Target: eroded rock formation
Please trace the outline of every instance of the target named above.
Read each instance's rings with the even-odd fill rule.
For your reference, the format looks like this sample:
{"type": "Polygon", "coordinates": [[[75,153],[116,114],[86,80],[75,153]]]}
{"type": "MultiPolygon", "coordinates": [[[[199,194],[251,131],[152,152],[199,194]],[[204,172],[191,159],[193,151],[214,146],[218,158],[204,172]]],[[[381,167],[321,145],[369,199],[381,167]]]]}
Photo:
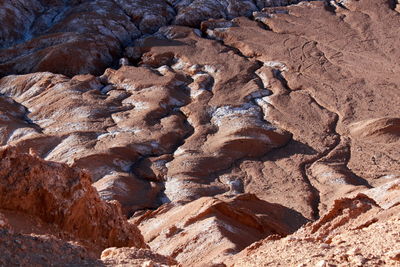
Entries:
{"type": "Polygon", "coordinates": [[[279,265],[302,266],[398,266],[400,259],[399,233],[400,221],[398,214],[399,210],[399,179],[379,187],[368,190],[353,197],[336,200],[331,209],[315,222],[308,224],[292,235],[278,240],[264,240],[249,247],[225,262],[232,266],[264,266],[279,265]]]}
{"type": "Polygon", "coordinates": [[[48,162],[31,155],[17,152],[16,148],[10,147],[0,150],[0,206],[2,210],[18,212],[36,217],[44,222],[53,226],[77,239],[92,243],[94,249],[102,249],[112,246],[134,246],[139,248],[146,247],[142,236],[135,225],[127,223],[122,214],[119,204],[115,201],[107,202],[101,201],[96,191],[91,185],[90,175],[58,163],[48,162]]]}
{"type": "MultiPolygon", "coordinates": [[[[273,0],[164,0],[151,1],[131,0],[66,0],[0,1],[0,112],[0,174],[0,224],[2,240],[22,240],[15,248],[27,247],[25,256],[16,258],[15,264],[23,264],[31,260],[42,266],[62,249],[68,250],[65,264],[111,265],[191,265],[224,264],[237,266],[300,265],[396,265],[399,257],[396,253],[398,222],[397,208],[400,171],[400,153],[399,72],[400,15],[398,1],[374,0],[295,1],[273,0]],[[17,224],[24,219],[32,223],[33,228],[17,224]],[[358,244],[357,235],[369,240],[358,244]],[[262,259],[267,254],[273,254],[269,262],[262,259]],[[43,254],[42,258],[30,257],[36,253],[43,254]],[[314,221],[297,231],[306,221],[314,221]],[[291,256],[314,254],[309,257],[291,256]]],[[[7,252],[1,261],[8,262],[14,246],[3,245],[7,252]]]]}
{"type": "Polygon", "coordinates": [[[200,266],[210,264],[210,258],[213,264],[222,264],[225,258],[230,255],[235,254],[254,242],[271,235],[285,236],[293,232],[307,221],[303,216],[283,206],[262,201],[252,194],[242,194],[232,198],[224,197],[204,197],[183,206],[170,203],[165,205],[154,211],[150,211],[132,219],[139,227],[151,249],[161,254],[172,256],[180,263],[186,266],[200,266]]]}

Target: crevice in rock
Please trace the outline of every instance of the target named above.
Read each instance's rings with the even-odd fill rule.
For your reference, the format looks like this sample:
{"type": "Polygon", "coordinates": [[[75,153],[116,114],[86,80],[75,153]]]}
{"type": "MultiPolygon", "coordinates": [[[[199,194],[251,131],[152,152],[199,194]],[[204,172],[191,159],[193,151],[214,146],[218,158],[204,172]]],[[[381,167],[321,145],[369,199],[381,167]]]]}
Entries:
{"type": "MultiPolygon", "coordinates": [[[[309,174],[309,167],[315,162],[319,160],[329,154],[329,152],[333,150],[338,146],[340,142],[340,138],[336,138],[334,144],[329,147],[323,152],[309,160],[302,162],[300,166],[300,170],[304,180],[310,188],[312,194],[312,198],[310,202],[313,212],[314,219],[318,219],[320,215],[319,207],[320,201],[320,194],[317,188],[313,185],[312,180],[309,174]]],[[[335,115],[335,120],[330,127],[334,132],[337,137],[341,136],[336,132],[336,129],[339,118],[337,114],[329,110],[316,101],[317,100],[308,93],[311,99],[321,108],[327,110],[335,115]]],[[[293,91],[289,86],[287,81],[282,74],[280,70],[275,70],[274,72],[275,78],[279,80],[284,88],[288,90],[289,94],[293,91]]]]}

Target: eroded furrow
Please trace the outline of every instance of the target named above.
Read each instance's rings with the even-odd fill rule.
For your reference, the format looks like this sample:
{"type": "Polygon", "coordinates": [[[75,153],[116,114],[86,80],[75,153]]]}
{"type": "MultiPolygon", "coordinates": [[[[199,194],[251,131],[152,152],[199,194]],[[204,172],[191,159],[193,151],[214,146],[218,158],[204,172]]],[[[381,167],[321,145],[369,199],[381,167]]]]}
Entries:
{"type": "MultiPolygon", "coordinates": [[[[291,233],[309,220],[315,220],[322,216],[336,200],[375,187],[388,177],[398,177],[399,140],[398,79],[394,74],[398,69],[399,56],[395,45],[399,35],[399,18],[394,5],[383,0],[339,1],[302,1],[298,5],[280,6],[301,1],[208,1],[163,1],[97,0],[76,2],[74,7],[54,14],[52,22],[44,21],[42,35],[28,36],[26,42],[0,51],[0,75],[30,73],[25,75],[7,76],[0,80],[1,145],[15,145],[17,150],[45,159],[84,169],[91,174],[93,184],[105,201],[116,200],[122,204],[123,212],[139,227],[152,250],[164,255],[170,255],[185,265],[218,264],[248,245],[267,236],[278,239],[291,233]]],[[[40,18],[27,24],[40,25],[40,18]]],[[[31,26],[29,33],[40,32],[31,26]]]]}

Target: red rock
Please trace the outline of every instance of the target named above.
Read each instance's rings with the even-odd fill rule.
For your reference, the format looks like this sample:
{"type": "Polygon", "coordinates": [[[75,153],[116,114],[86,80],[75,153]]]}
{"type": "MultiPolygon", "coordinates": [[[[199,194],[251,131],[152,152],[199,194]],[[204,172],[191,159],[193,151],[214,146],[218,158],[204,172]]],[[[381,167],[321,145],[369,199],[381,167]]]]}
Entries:
{"type": "Polygon", "coordinates": [[[44,161],[36,157],[17,152],[15,148],[10,147],[1,150],[0,196],[0,205],[2,209],[17,211],[35,216],[47,223],[56,225],[63,231],[70,233],[76,238],[90,241],[96,246],[103,248],[111,246],[126,246],[145,247],[142,236],[136,227],[125,220],[121,213],[119,204],[115,202],[102,202],[96,191],[91,185],[91,180],[89,175],[61,164],[44,161]]]}
{"type": "MultiPolygon", "coordinates": [[[[120,202],[124,215],[138,217],[146,238],[157,252],[175,256],[182,263],[224,264],[305,266],[312,265],[395,265],[398,221],[396,216],[398,202],[399,152],[398,71],[399,15],[396,1],[377,0],[319,1],[226,0],[154,1],[124,0],[20,1],[0,1],[0,18],[4,25],[0,30],[0,145],[16,146],[11,168],[2,168],[2,172],[20,178],[14,191],[3,185],[14,197],[3,199],[11,210],[0,209],[8,230],[5,241],[25,235],[28,240],[37,233],[53,237],[54,253],[69,240],[76,240],[92,252],[87,255],[74,248],[66,262],[80,264],[79,255],[90,261],[94,260],[92,250],[114,245],[116,232],[130,232],[120,212],[100,201],[90,183],[94,185],[103,200],[120,202]],[[54,181],[58,169],[65,177],[74,174],[90,196],[88,202],[80,202],[73,193],[77,188],[45,183],[54,181]],[[296,230],[300,223],[287,230],[288,219],[297,216],[315,220],[287,238],[279,237],[296,230]],[[122,218],[115,224],[100,228],[101,216],[122,218]],[[44,171],[51,174],[52,179],[33,182],[44,171]],[[237,253],[255,240],[260,240],[230,259],[222,253],[237,253]],[[87,215],[92,214],[98,224],[93,231],[87,215]],[[82,210],[93,201],[97,203],[84,214],[82,210]],[[206,235],[202,229],[212,229],[215,236],[206,235]],[[247,224],[251,217],[262,227],[247,224]],[[72,208],[64,207],[72,201],[78,206],[72,208]],[[240,199],[254,193],[258,198],[240,199]],[[55,197],[55,201],[48,201],[43,195],[55,197]],[[71,210],[73,214],[65,215],[62,210],[71,210]],[[213,241],[215,237],[222,242],[217,246],[213,241]],[[240,229],[231,235],[227,229],[240,229]]],[[[115,250],[108,264],[162,264],[152,259],[161,256],[146,250],[142,259],[137,249],[115,250]]],[[[38,241],[24,241],[6,251],[17,250],[22,243],[29,259],[43,250],[38,241]]],[[[126,246],[130,242],[127,236],[120,246],[126,246]]],[[[43,259],[51,261],[51,254],[45,254],[43,259]]]]}
{"type": "Polygon", "coordinates": [[[186,205],[166,204],[155,211],[149,211],[133,219],[137,223],[151,249],[161,254],[172,256],[181,264],[198,266],[222,262],[224,258],[238,252],[248,245],[262,238],[272,235],[284,236],[293,232],[307,220],[299,214],[282,206],[263,201],[251,194],[243,194],[232,198],[213,198],[209,197],[201,198],[186,205]]]}
{"type": "MultiPolygon", "coordinates": [[[[277,240],[266,239],[247,248],[224,262],[231,266],[266,266],[280,264],[286,264],[298,266],[309,265],[315,266],[321,263],[342,266],[348,265],[363,266],[396,265],[396,252],[399,246],[395,237],[400,225],[398,213],[398,206],[391,206],[383,209],[375,203],[374,199],[361,194],[355,197],[336,200],[333,206],[316,222],[306,224],[303,228],[288,237],[277,240]]],[[[366,194],[369,194],[367,189],[366,194]]]]}

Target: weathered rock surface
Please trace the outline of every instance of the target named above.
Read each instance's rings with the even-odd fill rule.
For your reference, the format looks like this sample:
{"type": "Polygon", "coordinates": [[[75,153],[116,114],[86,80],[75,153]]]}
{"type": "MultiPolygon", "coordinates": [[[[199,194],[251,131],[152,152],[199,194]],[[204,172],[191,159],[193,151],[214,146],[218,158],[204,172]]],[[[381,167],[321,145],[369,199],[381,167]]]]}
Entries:
{"type": "Polygon", "coordinates": [[[33,235],[14,233],[0,228],[0,247],[1,251],[0,262],[0,266],[44,266],[48,265],[69,266],[101,266],[102,262],[98,260],[94,257],[89,255],[86,249],[78,244],[61,240],[49,235],[33,235]]]}
{"type": "MultiPolygon", "coordinates": [[[[296,162],[299,153],[283,154],[283,150],[278,150],[276,163],[292,161],[291,166],[299,166],[303,175],[319,193],[316,197],[320,199],[319,210],[324,210],[332,201],[345,193],[367,187],[378,185],[381,177],[388,175],[398,175],[398,167],[399,155],[393,144],[398,141],[398,130],[396,124],[399,113],[397,108],[387,108],[397,106],[399,88],[397,77],[393,73],[399,69],[397,62],[400,55],[394,44],[400,39],[399,28],[400,16],[387,1],[342,1],[336,5],[328,5],[322,2],[304,2],[290,7],[268,8],[253,15],[257,22],[242,18],[234,19],[235,27],[210,29],[210,35],[223,41],[226,45],[235,47],[244,55],[261,61],[275,69],[275,77],[280,79],[282,86],[273,81],[269,88],[274,92],[268,99],[268,120],[279,127],[292,133],[295,140],[306,146],[311,153],[300,152],[304,158],[296,162]]],[[[299,144],[291,143],[287,151],[298,151],[299,144]]],[[[250,170],[240,167],[245,173],[254,172],[253,163],[250,170]]],[[[269,163],[259,171],[267,172],[269,163]]],[[[293,180],[293,170],[287,177],[293,180]]]]}
{"type": "Polygon", "coordinates": [[[100,0],[93,1],[89,0],[76,1],[72,0],[52,0],[48,1],[34,0],[9,1],[3,0],[0,4],[0,18],[3,24],[0,34],[0,77],[8,74],[50,71],[70,76],[89,73],[96,74],[101,74],[106,67],[117,64],[122,55],[122,48],[127,46],[140,36],[156,32],[161,27],[172,23],[187,26],[199,26],[201,22],[210,18],[222,18],[229,19],[240,16],[250,16],[255,11],[266,6],[285,5],[295,1],[257,1],[256,3],[251,0],[206,0],[184,1],[155,0],[151,1],[137,0],[116,0],[112,1],[100,0]]]}
{"type": "Polygon", "coordinates": [[[330,210],[314,223],[310,223],[292,235],[278,240],[266,240],[254,244],[225,262],[229,266],[320,266],[399,266],[399,232],[400,222],[398,193],[399,195],[398,179],[394,181],[377,188],[368,190],[354,197],[336,200],[330,210]],[[376,191],[380,191],[380,195],[376,195],[376,191]]]}
{"type": "Polygon", "coordinates": [[[118,203],[101,201],[96,191],[91,185],[90,175],[70,168],[62,164],[51,162],[46,162],[34,156],[17,152],[16,148],[10,147],[0,150],[0,205],[1,209],[18,212],[37,217],[45,223],[52,225],[61,231],[69,234],[77,240],[83,240],[87,242],[91,242],[94,249],[100,249],[112,246],[134,246],[140,248],[146,246],[140,233],[136,226],[129,224],[123,216],[118,203]]]}
{"type": "MultiPolygon", "coordinates": [[[[0,223],[5,239],[25,239],[32,254],[17,259],[15,264],[24,264],[30,256],[45,250],[40,241],[50,237],[55,254],[71,240],[80,241],[71,249],[66,263],[77,264],[140,265],[175,264],[174,260],[157,254],[170,255],[181,264],[239,264],[268,265],[287,265],[299,264],[325,266],[332,264],[363,265],[396,264],[397,210],[400,170],[399,73],[400,14],[398,1],[374,0],[295,1],[273,0],[112,0],[28,0],[0,1],[0,145],[15,146],[2,149],[0,223]],[[111,246],[146,247],[136,227],[127,223],[122,213],[136,222],[153,251],[133,248],[111,249],[104,253],[103,263],[98,260],[99,250],[111,246]],[[343,254],[341,242],[349,238],[347,250],[359,248],[363,253],[343,254]],[[308,220],[317,220],[290,237],[280,238],[295,231],[308,220]],[[250,244],[268,236],[266,240],[251,246],[237,257],[231,256],[250,244]],[[90,242],[96,245],[97,256],[84,251],[90,242]],[[316,254],[307,262],[284,252],[300,255],[316,254]],[[271,264],[259,259],[272,252],[271,264]],[[33,228],[17,223],[24,220],[32,222],[33,228]],[[369,240],[361,245],[357,239],[358,235],[369,240]],[[326,253],[315,254],[321,246],[326,253]]],[[[40,265],[43,259],[31,258],[40,265]]]]}
{"type": "Polygon", "coordinates": [[[151,249],[161,254],[174,257],[177,261],[186,266],[197,266],[208,265],[210,261],[214,264],[222,263],[227,256],[237,253],[252,243],[268,236],[272,235],[285,236],[293,232],[307,221],[303,216],[283,206],[262,201],[252,194],[242,194],[231,198],[204,197],[185,205],[174,204],[170,203],[164,205],[155,211],[150,211],[132,219],[139,227],[151,249]]]}
{"type": "Polygon", "coordinates": [[[165,256],[158,254],[146,249],[128,248],[116,248],[112,247],[107,249],[103,251],[101,255],[101,259],[105,266],[145,266],[143,267],[152,266],[177,266],[177,262],[173,258],[165,256]]]}
{"type": "Polygon", "coordinates": [[[20,139],[7,141],[26,151],[31,148],[44,159],[67,163],[72,166],[86,169],[92,174],[95,184],[103,198],[120,200],[127,215],[142,208],[155,208],[166,201],[188,201],[201,197],[229,191],[234,179],[242,188],[244,181],[239,177],[217,178],[235,162],[243,158],[260,157],[272,149],[285,145],[292,135],[267,122],[258,100],[269,93],[256,73],[259,64],[242,58],[214,41],[201,38],[188,28],[171,27],[161,29],[160,34],[169,35],[180,34],[179,41],[158,39],[171,46],[156,46],[143,55],[145,65],[138,67],[124,66],[117,70],[108,69],[101,77],[83,75],[70,78],[49,73],[38,73],[19,76],[7,76],[0,80],[0,92],[16,101],[26,109],[20,116],[25,116],[32,128],[27,129],[31,135],[17,135],[20,139]],[[142,160],[164,156],[168,159],[153,162],[165,171],[159,179],[140,177],[142,160]],[[212,49],[199,54],[201,47],[212,45],[212,49]],[[172,47],[174,52],[164,52],[172,47]],[[184,55],[187,60],[180,59],[184,55]],[[232,88],[239,89],[232,92],[232,88]]]}
{"type": "Polygon", "coordinates": [[[100,256],[98,250],[93,254],[93,244],[89,243],[83,243],[70,240],[51,224],[47,224],[36,217],[19,212],[2,210],[0,214],[0,246],[2,253],[0,259],[0,266],[19,266],[24,265],[43,266],[51,265],[64,266],[174,266],[177,264],[175,260],[169,257],[163,256],[144,248],[126,247],[120,248],[112,247],[105,249],[100,256]]]}

